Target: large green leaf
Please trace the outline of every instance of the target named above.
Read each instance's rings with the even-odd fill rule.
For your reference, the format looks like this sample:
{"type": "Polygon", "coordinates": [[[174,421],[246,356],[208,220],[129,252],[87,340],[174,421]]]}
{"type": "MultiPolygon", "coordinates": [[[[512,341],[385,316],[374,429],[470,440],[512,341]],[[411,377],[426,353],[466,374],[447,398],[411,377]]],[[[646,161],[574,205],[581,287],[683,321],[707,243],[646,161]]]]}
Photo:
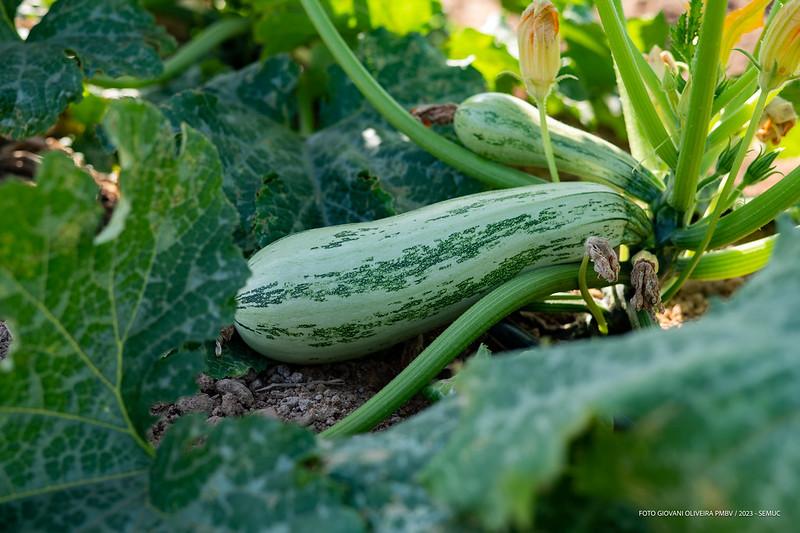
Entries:
{"type": "Polygon", "coordinates": [[[222,422],[210,431],[202,417],[181,421],[181,425],[169,433],[160,447],[151,478],[151,494],[155,505],[163,512],[170,513],[175,524],[195,530],[208,531],[325,531],[347,533],[365,530],[361,516],[343,503],[346,495],[345,487],[320,472],[315,464],[317,443],[313,434],[304,429],[257,417],[248,417],[238,421],[230,419],[222,422]]]}
{"type": "Polygon", "coordinates": [[[0,35],[0,55],[3,59],[3,67],[0,71],[0,134],[20,138],[41,133],[51,126],[69,102],[80,99],[83,79],[98,72],[111,76],[128,75],[142,77],[152,77],[161,73],[162,67],[158,52],[168,50],[175,44],[163,29],[155,25],[152,16],[142,9],[135,0],[58,0],[32,30],[24,42],[0,35]]]}
{"type": "MultiPolygon", "coordinates": [[[[165,104],[165,111],[176,124],[183,120],[208,136],[218,148],[223,162],[225,190],[240,212],[241,223],[236,240],[248,253],[290,233],[316,227],[376,219],[448,198],[481,190],[480,185],[435,159],[393,129],[377,114],[338,68],[331,73],[330,92],[333,96],[322,112],[324,128],[305,138],[288,128],[295,111],[292,103],[300,69],[284,55],[232,74],[221,76],[199,90],[180,93],[165,104]]],[[[381,30],[363,40],[359,54],[389,92],[408,107],[428,102],[459,101],[483,89],[482,77],[474,70],[447,66],[444,57],[418,34],[398,39],[381,30]]]]}
{"type": "Polygon", "coordinates": [[[170,124],[151,105],[121,100],[111,105],[105,124],[121,155],[121,199],[108,225],[97,235],[102,216],[94,181],[63,154],[51,152],[44,159],[35,186],[10,180],[0,185],[0,313],[14,332],[14,350],[0,373],[0,495],[4,525],[35,524],[38,528],[54,530],[62,520],[73,528],[136,527],[154,518],[142,507],[152,450],[143,440],[150,399],[172,399],[184,390],[191,371],[166,372],[162,354],[181,343],[215,338],[221,325],[231,322],[234,309],[233,295],[249,274],[242,256],[229,240],[237,215],[221,192],[221,169],[215,148],[195,131],[184,127],[178,147],[170,124]]]}
{"type": "Polygon", "coordinates": [[[280,523],[309,509],[305,495],[312,491],[330,516],[351,516],[348,511],[357,510],[373,529],[400,531],[468,530],[471,525],[490,530],[530,526],[536,505],[543,522],[553,524],[553,515],[569,511],[575,530],[596,531],[604,527],[637,532],[645,528],[634,509],[781,511],[779,518],[683,518],[670,518],[669,525],[707,530],[786,531],[798,517],[795,505],[800,457],[794,444],[800,436],[800,367],[796,348],[800,334],[800,269],[795,261],[800,251],[800,233],[783,235],[771,265],[734,298],[701,321],[673,331],[650,330],[615,338],[580,342],[477,361],[457,375],[458,393],[386,432],[314,444],[309,433],[283,429],[272,421],[241,421],[211,432],[204,452],[189,445],[205,432],[189,422],[176,428],[169,445],[159,450],[153,496],[158,508],[194,518],[193,526],[248,525],[233,502],[240,499],[262,507],[267,500],[280,523]],[[225,446],[224,460],[213,446],[225,446]],[[213,495],[224,486],[219,500],[213,495]]]}
{"type": "Polygon", "coordinates": [[[800,457],[790,443],[800,437],[800,360],[796,347],[800,339],[800,272],[795,259],[800,252],[800,234],[783,235],[773,263],[734,298],[701,321],[670,332],[651,330],[615,339],[575,343],[472,365],[460,375],[461,422],[444,449],[428,464],[423,475],[433,494],[461,510],[476,512],[487,525],[498,526],[510,520],[526,523],[536,489],[553,481],[564,467],[566,444],[595,418],[606,421],[620,415],[633,420],[633,427],[625,433],[603,431],[580,465],[616,490],[613,495],[626,498],[642,508],[782,510],[784,519],[742,521],[743,530],[778,530],[790,523],[798,480],[783,473],[800,469],[800,457]]]}

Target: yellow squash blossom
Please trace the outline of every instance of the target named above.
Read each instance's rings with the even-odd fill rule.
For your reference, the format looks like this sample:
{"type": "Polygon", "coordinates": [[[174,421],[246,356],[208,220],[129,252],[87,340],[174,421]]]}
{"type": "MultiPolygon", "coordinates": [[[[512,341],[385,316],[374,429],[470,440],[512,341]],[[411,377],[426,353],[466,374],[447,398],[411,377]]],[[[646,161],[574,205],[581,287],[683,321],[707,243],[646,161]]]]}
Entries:
{"type": "Polygon", "coordinates": [[[791,0],[783,6],[765,32],[759,56],[759,63],[761,68],[760,83],[762,90],[770,91],[778,88],[797,75],[800,70],[800,0],[791,0]]]}
{"type": "Polygon", "coordinates": [[[550,1],[545,0],[541,1],[537,0],[533,3],[523,12],[518,32],[519,56],[521,73],[528,93],[538,101],[542,101],[549,93],[558,75],[561,65],[558,11],[550,1]]]}
{"type": "Polygon", "coordinates": [[[724,67],[727,62],[731,52],[744,34],[754,31],[762,26],[764,22],[764,11],[772,0],[752,0],[744,6],[729,13],[726,17],[724,23],[721,51],[721,62],[724,67]]]}

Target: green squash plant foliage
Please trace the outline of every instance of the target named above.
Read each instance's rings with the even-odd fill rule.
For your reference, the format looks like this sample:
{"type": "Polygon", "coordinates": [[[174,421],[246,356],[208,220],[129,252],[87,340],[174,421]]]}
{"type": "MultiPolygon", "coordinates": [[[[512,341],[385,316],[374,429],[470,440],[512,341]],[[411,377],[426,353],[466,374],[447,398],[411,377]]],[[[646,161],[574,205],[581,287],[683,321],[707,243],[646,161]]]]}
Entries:
{"type": "MultiPolygon", "coordinates": [[[[800,167],[755,198],[745,199],[736,183],[766,107],[778,94],[797,101],[799,0],[772,3],[761,39],[745,73],[728,78],[720,61],[740,25],[722,0],[695,1],[671,32],[662,18],[628,22],[616,0],[595,0],[599,25],[588,2],[547,7],[562,10],[566,66],[549,101],[566,116],[577,116],[570,102],[582,100],[595,110],[594,122],[627,132],[632,155],[658,187],[652,202],[635,199],[652,223],[652,233],[633,252],[648,251],[667,302],[688,279],[715,280],[755,274],[729,302],[715,302],[708,316],[669,332],[647,327],[649,314],[639,313],[638,332],[475,358],[447,384],[453,391],[419,414],[385,431],[365,434],[415,394],[494,323],[520,307],[578,287],[608,285],[575,263],[529,270],[480,298],[379,394],[321,435],[275,420],[248,415],[209,426],[202,417],[186,416],[170,428],[157,446],[148,441],[152,405],[195,393],[198,372],[222,377],[269,365],[236,340],[213,357],[218,331],[233,322],[237,292],[250,276],[245,258],[283,236],[315,228],[379,219],[487,189],[539,184],[546,180],[467,150],[448,124],[423,125],[407,109],[430,103],[462,102],[475,94],[517,86],[503,70],[515,67],[501,37],[447,29],[439,1],[250,0],[236,3],[162,63],[175,42],[154,20],[161,2],[58,0],[23,40],[13,20],[20,1],[0,1],[0,135],[18,140],[47,132],[74,134],[74,124],[90,114],[91,152],[114,160],[120,194],[112,213],[103,212],[94,178],[63,152],[44,154],[33,182],[0,176],[0,316],[12,334],[11,352],[0,364],[0,528],[4,531],[399,531],[616,530],[787,531],[800,520],[796,503],[800,483],[800,234],[783,213],[800,203],[800,167]],[[236,42],[255,63],[236,69],[205,61],[223,41],[236,42]],[[445,52],[462,55],[476,35],[476,68],[447,60],[445,52]],[[671,34],[672,52],[647,56],[643,48],[671,34]],[[625,124],[605,104],[616,80],[625,124]],[[141,89],[134,98],[101,93],[101,88],[141,89]],[[751,237],[777,219],[781,230],[751,237]],[[581,73],[604,79],[595,92],[581,73]]],[[[766,152],[749,167],[748,183],[768,177],[776,152],[766,152]]],[[[636,286],[640,272],[626,262],[617,283],[636,286]]],[[[517,13],[526,6],[514,0],[502,4],[517,13]]],[[[546,119],[547,94],[538,97],[546,119]]]]}

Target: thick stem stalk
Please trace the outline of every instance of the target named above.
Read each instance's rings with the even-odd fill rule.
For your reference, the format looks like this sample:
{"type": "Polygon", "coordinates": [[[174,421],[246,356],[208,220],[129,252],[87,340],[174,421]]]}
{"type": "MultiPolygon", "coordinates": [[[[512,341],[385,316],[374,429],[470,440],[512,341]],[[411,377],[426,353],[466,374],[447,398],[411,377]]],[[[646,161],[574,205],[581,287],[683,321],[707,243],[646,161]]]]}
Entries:
{"type": "Polygon", "coordinates": [[[702,161],[708,135],[708,127],[712,114],[714,95],[719,72],[719,60],[723,26],[727,4],[727,0],[708,0],[705,5],[703,21],[692,73],[687,120],[681,136],[680,150],[673,188],[669,203],[679,213],[684,225],[688,223],[694,204],[702,161]]]}
{"type": "Polygon", "coordinates": [[[678,160],[677,150],[652,102],[640,72],[637,67],[637,62],[631,49],[628,45],[628,38],[620,17],[618,17],[614,4],[614,0],[597,0],[596,5],[617,66],[624,85],[643,131],[648,141],[662,160],[671,168],[675,168],[678,160]]]}
{"type": "Polygon", "coordinates": [[[693,256],[689,265],[681,271],[677,279],[665,292],[662,299],[667,301],[674,296],[683,284],[690,276],[711,242],[718,223],[726,204],[724,200],[728,198],[746,155],[759,123],[759,119],[764,109],[768,96],[767,90],[761,92],[747,131],[740,144],[731,171],[724,180],[722,189],[718,195],[718,200],[714,209],[708,220],[704,238],[693,256]]]}

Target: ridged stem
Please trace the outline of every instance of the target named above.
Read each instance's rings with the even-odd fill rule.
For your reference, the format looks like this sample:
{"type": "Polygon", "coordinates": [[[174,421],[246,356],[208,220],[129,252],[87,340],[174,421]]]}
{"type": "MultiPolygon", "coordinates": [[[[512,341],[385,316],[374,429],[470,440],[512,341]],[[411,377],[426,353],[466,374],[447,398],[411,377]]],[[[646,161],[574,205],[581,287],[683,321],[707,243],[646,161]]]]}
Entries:
{"type": "Polygon", "coordinates": [[[422,123],[412,116],[380,85],[355,56],[337,30],[318,0],[301,0],[302,5],[321,38],[336,61],[370,104],[394,127],[406,135],[417,145],[445,163],[491,187],[502,188],[528,185],[547,182],[529,174],[489,161],[448,140],[426,127],[422,123]]]}
{"type": "Polygon", "coordinates": [[[633,52],[629,46],[626,31],[614,5],[614,0],[597,0],[595,3],[615,61],[627,92],[644,134],[651,145],[664,162],[671,168],[675,168],[678,161],[678,152],[672,140],[666,130],[657,111],[652,102],[640,72],[633,52]]]}
{"type": "Polygon", "coordinates": [[[537,100],[537,105],[539,113],[540,130],[541,132],[543,146],[552,183],[557,183],[560,181],[555,161],[547,119],[546,101],[546,97],[537,100]]]}
{"type": "MultiPolygon", "coordinates": [[[[341,421],[322,433],[325,437],[335,437],[355,434],[369,430],[389,416],[426,386],[456,357],[483,333],[506,316],[526,305],[543,299],[554,293],[577,288],[578,265],[570,264],[540,268],[521,275],[507,282],[483,297],[458,318],[400,373],[378,393],[341,421]]],[[[593,286],[605,285],[592,274],[589,281],[593,286]]]]}
{"type": "Polygon", "coordinates": [[[90,84],[105,88],[141,88],[166,82],[179,75],[202,59],[212,50],[225,41],[248,30],[251,25],[250,19],[235,17],[229,17],[216,22],[201,31],[164,62],[164,68],[161,74],[154,78],[143,79],[130,77],[111,78],[104,76],[98,76],[89,80],[90,84]]]}
{"type": "Polygon", "coordinates": [[[589,292],[589,288],[587,282],[587,275],[589,260],[588,254],[585,254],[579,268],[578,280],[580,292],[584,299],[586,305],[596,322],[601,335],[608,335],[608,327],[603,312],[597,305],[593,297],[589,292]]]}
{"type": "Polygon", "coordinates": [[[689,107],[679,146],[680,150],[672,192],[668,203],[679,213],[684,225],[688,223],[690,214],[694,206],[700,169],[704,155],[709,124],[712,114],[714,95],[719,73],[719,61],[723,27],[727,5],[727,0],[706,0],[701,30],[693,67],[689,98],[689,107]]]}
{"type": "Polygon", "coordinates": [[[703,220],[706,224],[705,234],[690,263],[679,275],[673,284],[668,287],[661,300],[667,301],[674,296],[686,280],[691,276],[692,272],[697,265],[702,255],[712,242],[719,221],[726,204],[725,200],[730,194],[757,128],[768,97],[768,91],[761,92],[748,128],[740,144],[730,172],[724,180],[722,188],[718,195],[716,205],[711,215],[703,220]]]}
{"type": "MultiPolygon", "coordinates": [[[[749,275],[763,268],[768,263],[778,235],[773,235],[761,239],[726,249],[714,251],[704,254],[692,273],[691,278],[695,280],[710,281],[720,280],[749,275]]],[[[691,258],[681,258],[677,264],[678,271],[683,271],[691,265],[691,258]]]]}
{"type": "MultiPolygon", "coordinates": [[[[764,192],[753,198],[744,205],[721,219],[718,224],[708,247],[715,248],[729,244],[749,235],[774,219],[777,215],[800,202],[800,166],[792,171],[764,192]]],[[[689,227],[675,232],[670,239],[676,247],[689,250],[698,250],[708,229],[709,220],[703,220],[689,227]]]]}

